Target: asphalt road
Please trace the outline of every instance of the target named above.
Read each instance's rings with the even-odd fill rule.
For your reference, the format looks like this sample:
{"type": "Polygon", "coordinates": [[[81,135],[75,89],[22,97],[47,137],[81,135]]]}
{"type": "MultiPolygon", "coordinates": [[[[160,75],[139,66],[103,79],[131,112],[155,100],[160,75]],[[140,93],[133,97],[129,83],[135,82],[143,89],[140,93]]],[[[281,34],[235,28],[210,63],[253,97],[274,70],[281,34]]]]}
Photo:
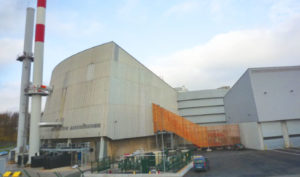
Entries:
{"type": "Polygon", "coordinates": [[[300,149],[289,149],[285,150],[280,150],[258,151],[251,150],[237,151],[224,151],[202,152],[198,153],[209,158],[210,166],[210,170],[206,172],[197,172],[192,169],[184,176],[187,177],[261,177],[270,176],[291,175],[300,174],[300,149]]]}

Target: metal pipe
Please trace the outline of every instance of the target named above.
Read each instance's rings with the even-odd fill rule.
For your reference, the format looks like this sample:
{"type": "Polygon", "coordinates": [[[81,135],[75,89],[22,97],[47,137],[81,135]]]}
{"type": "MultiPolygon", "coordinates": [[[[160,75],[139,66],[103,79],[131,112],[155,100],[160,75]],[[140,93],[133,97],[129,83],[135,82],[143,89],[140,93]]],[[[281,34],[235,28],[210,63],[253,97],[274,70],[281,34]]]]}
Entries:
{"type": "Polygon", "coordinates": [[[156,148],[158,149],[159,148],[158,143],[158,133],[156,131],[155,135],[156,143],[156,148]]]}
{"type": "MultiPolygon", "coordinates": [[[[42,85],[43,73],[43,63],[44,45],[45,23],[46,0],[38,0],[37,3],[36,27],[35,39],[34,58],[33,82],[33,86],[37,88],[41,86],[42,85]]],[[[31,161],[31,157],[32,157],[39,154],[40,141],[39,124],[41,116],[41,95],[36,92],[36,93],[32,95],[31,114],[30,127],[29,150],[29,160],[28,162],[30,165],[31,161]]]]}
{"type": "Polygon", "coordinates": [[[163,158],[163,166],[164,172],[166,172],[165,159],[166,161],[165,156],[166,156],[165,152],[164,143],[164,138],[163,137],[164,131],[162,131],[161,138],[162,142],[162,146],[163,158]]]}
{"type": "Polygon", "coordinates": [[[100,139],[100,144],[99,157],[99,161],[100,161],[104,158],[105,154],[104,155],[105,141],[103,135],[100,139]]]}
{"type": "Polygon", "coordinates": [[[166,153],[165,155],[164,140],[163,136],[164,132],[164,116],[163,111],[165,110],[162,110],[161,113],[162,124],[162,128],[161,132],[162,132],[161,136],[163,137],[161,137],[162,143],[162,150],[163,154],[162,152],[163,156],[163,166],[164,172],[166,172],[165,161],[166,160],[165,157],[166,153]]]}
{"type": "Polygon", "coordinates": [[[19,111],[18,128],[17,145],[16,152],[16,156],[15,160],[17,161],[18,154],[23,154],[26,150],[27,131],[25,130],[29,127],[26,127],[26,118],[28,115],[28,103],[29,99],[27,95],[25,95],[25,89],[29,87],[30,81],[30,75],[32,56],[33,33],[34,21],[34,9],[32,8],[27,8],[26,15],[25,35],[24,40],[24,46],[23,55],[18,58],[18,60],[22,62],[22,72],[21,81],[20,96],[19,111]]]}
{"type": "Polygon", "coordinates": [[[172,151],[174,148],[174,135],[171,131],[170,135],[171,147],[172,151]]]}

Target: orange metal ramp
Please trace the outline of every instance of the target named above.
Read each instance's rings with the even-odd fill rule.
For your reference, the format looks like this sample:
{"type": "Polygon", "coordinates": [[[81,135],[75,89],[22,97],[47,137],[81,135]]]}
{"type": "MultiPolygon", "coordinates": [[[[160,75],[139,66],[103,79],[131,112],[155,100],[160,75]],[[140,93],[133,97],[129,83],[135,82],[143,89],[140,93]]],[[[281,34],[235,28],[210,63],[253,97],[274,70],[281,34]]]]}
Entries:
{"type": "Polygon", "coordinates": [[[163,131],[173,132],[174,133],[199,147],[204,147],[223,146],[232,145],[240,143],[239,128],[236,124],[212,126],[201,126],[190,121],[159,106],[155,104],[152,104],[153,118],[154,132],[163,131]]]}

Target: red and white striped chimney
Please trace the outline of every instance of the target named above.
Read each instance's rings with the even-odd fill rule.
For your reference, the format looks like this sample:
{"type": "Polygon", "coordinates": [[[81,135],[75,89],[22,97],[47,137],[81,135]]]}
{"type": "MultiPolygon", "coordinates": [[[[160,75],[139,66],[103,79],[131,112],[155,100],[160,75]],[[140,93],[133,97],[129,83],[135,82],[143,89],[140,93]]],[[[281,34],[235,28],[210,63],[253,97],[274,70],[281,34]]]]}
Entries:
{"type": "Polygon", "coordinates": [[[46,0],[38,0],[37,5],[37,12],[36,27],[36,31],[35,40],[36,42],[40,42],[42,43],[44,42],[45,26],[45,16],[46,4],[46,0]]]}
{"type": "MultiPolygon", "coordinates": [[[[39,87],[42,85],[43,73],[43,63],[44,47],[45,25],[46,0],[38,0],[37,4],[36,25],[35,38],[34,59],[33,80],[33,84],[35,87],[39,87]]],[[[39,126],[41,115],[41,95],[37,92],[32,95],[31,114],[30,126],[29,149],[29,162],[27,163],[31,163],[31,157],[32,157],[39,154],[40,144],[40,137],[39,126]]]]}

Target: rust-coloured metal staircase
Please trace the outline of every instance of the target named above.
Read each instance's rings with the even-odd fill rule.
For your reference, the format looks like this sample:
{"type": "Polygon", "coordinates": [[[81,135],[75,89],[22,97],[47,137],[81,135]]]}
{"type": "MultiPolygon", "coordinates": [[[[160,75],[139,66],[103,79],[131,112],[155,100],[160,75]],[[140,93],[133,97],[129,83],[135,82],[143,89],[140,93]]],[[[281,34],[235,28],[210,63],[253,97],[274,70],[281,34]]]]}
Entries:
{"type": "Polygon", "coordinates": [[[172,132],[190,142],[199,147],[210,147],[225,146],[232,145],[240,143],[240,139],[239,128],[237,124],[210,126],[201,126],[190,121],[161,107],[155,104],[152,104],[153,118],[154,131],[155,133],[159,131],[165,131],[172,132]]]}

